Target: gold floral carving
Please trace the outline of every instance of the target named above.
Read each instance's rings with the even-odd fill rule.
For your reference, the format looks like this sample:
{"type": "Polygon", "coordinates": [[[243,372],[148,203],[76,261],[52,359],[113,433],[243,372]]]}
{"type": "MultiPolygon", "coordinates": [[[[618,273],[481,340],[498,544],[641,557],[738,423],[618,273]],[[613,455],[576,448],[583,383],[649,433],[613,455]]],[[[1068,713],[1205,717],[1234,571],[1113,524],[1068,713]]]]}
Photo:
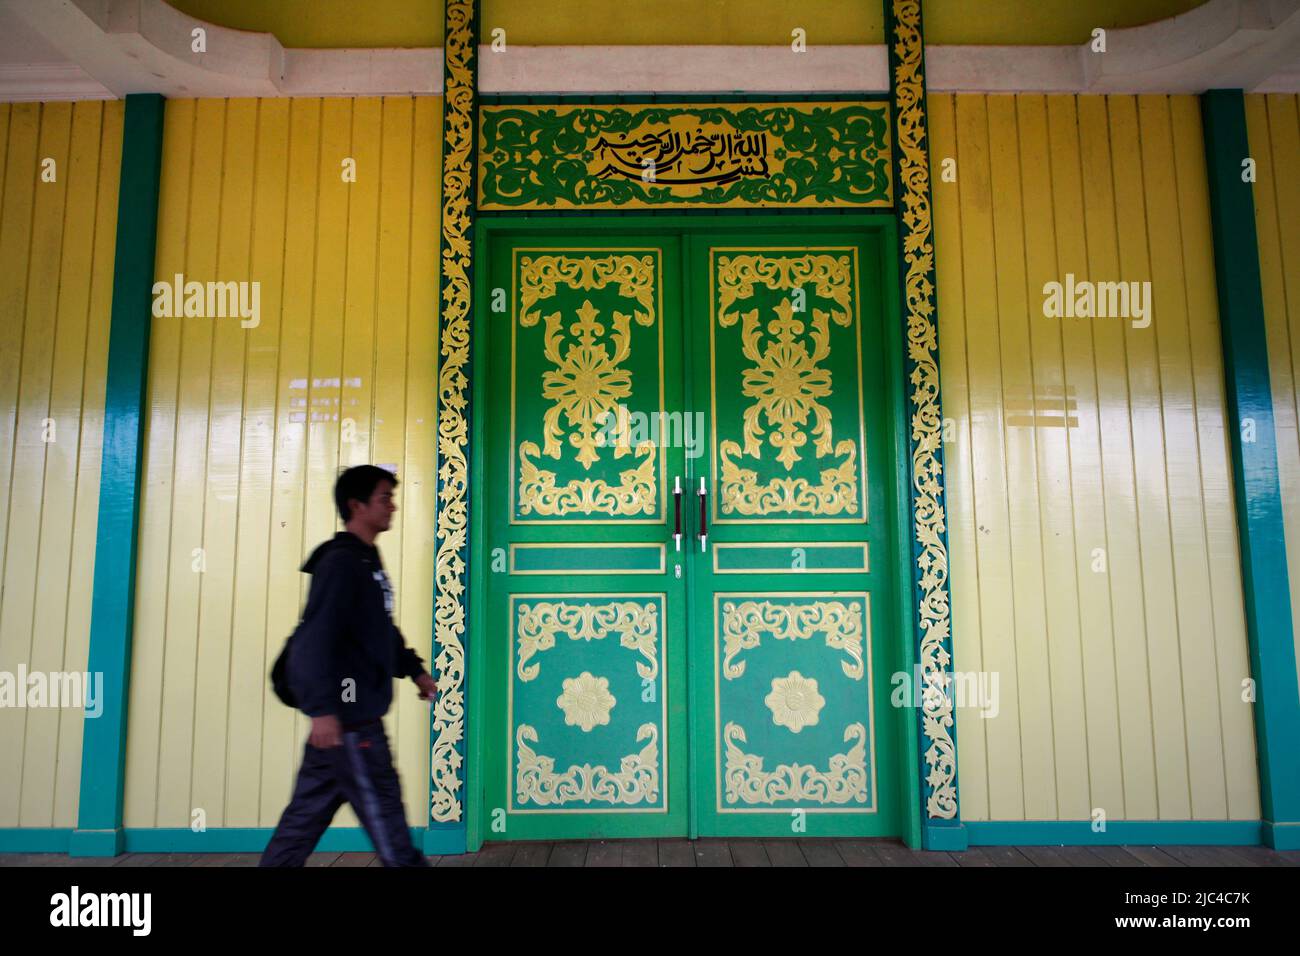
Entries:
{"type": "Polygon", "coordinates": [[[792,733],[798,733],[806,726],[815,726],[819,721],[819,715],[826,702],[819,692],[816,679],[804,677],[799,671],[792,671],[784,678],[773,678],[771,691],[763,700],[771,712],[774,724],[788,728],[792,733]]]}
{"type": "Polygon", "coordinates": [[[656,448],[652,442],[645,442],[638,446],[637,453],[645,457],[636,468],[619,471],[619,485],[611,485],[603,479],[574,479],[563,486],[557,486],[555,473],[538,467],[531,459],[541,455],[536,443],[525,441],[520,444],[520,511],[525,514],[558,515],[599,513],[613,515],[653,514],[657,503],[656,448]]]}
{"type": "Polygon", "coordinates": [[[566,726],[580,726],[584,732],[590,732],[596,725],[608,725],[611,712],[617,701],[609,690],[608,678],[595,676],[585,670],[576,678],[565,678],[562,684],[563,691],[556,701],[558,707],[564,712],[566,726]]]}
{"type": "Polygon", "coordinates": [[[735,660],[742,652],[759,646],[762,634],[769,633],[777,639],[796,640],[810,639],[816,632],[825,632],[826,647],[842,652],[850,659],[841,661],[842,672],[852,680],[861,680],[864,675],[863,646],[863,606],[858,602],[824,601],[779,604],[768,601],[726,602],[722,603],[723,673],[727,680],[735,680],[744,674],[746,662],[735,660]]]}
{"type": "Polygon", "coordinates": [[[436,526],[434,638],[438,648],[435,663],[439,694],[433,708],[431,766],[431,819],[439,823],[462,819],[460,767],[463,759],[459,748],[464,736],[465,551],[468,527],[467,402],[471,297],[470,273],[472,261],[470,233],[474,171],[471,162],[475,123],[475,82],[473,60],[475,53],[474,0],[447,0],[445,11],[444,71],[445,79],[443,164],[442,168],[440,360],[437,387],[439,481],[436,526]]]}
{"type": "MultiPolygon", "coordinates": [[[[891,13],[894,52],[893,89],[899,192],[903,229],[904,289],[908,359],[910,363],[913,526],[918,550],[918,620],[921,635],[918,658],[924,680],[942,682],[949,671],[951,626],[942,478],[940,389],[933,279],[934,265],[921,26],[920,0],[892,0],[891,13]]],[[[957,817],[956,754],[952,732],[954,716],[951,698],[944,693],[923,709],[923,734],[929,743],[924,754],[927,770],[926,813],[931,818],[951,819],[957,817]]]]}
{"type": "Polygon", "coordinates": [[[657,602],[618,601],[578,604],[545,601],[534,603],[521,603],[517,606],[518,674],[521,681],[531,681],[538,676],[540,664],[528,662],[538,653],[555,647],[557,634],[564,633],[572,640],[590,641],[602,639],[611,632],[619,634],[620,646],[637,652],[646,660],[637,662],[637,674],[645,680],[655,680],[659,673],[657,642],[659,626],[659,608],[657,602]]]}
{"type": "MultiPolygon", "coordinates": [[[[544,321],[544,356],[556,367],[542,374],[542,396],[552,403],[543,416],[543,448],[528,440],[520,443],[519,512],[558,517],[574,513],[617,515],[653,514],[657,505],[656,452],[653,442],[642,442],[634,451],[643,460],[637,467],[620,471],[620,484],[611,487],[605,480],[576,478],[559,487],[555,472],[541,467],[533,460],[543,454],[557,460],[562,457],[563,418],[569,427],[568,442],[577,451],[576,459],[586,470],[599,461],[603,422],[632,391],[632,373],[621,365],[631,354],[631,322],[651,327],[655,319],[656,256],[623,254],[597,257],[553,255],[523,257],[520,262],[520,324],[528,328],[544,321]],[[562,285],[578,290],[599,290],[616,283],[620,295],[637,303],[630,316],[616,310],[610,318],[612,352],[604,340],[606,328],[592,302],[584,299],[566,333],[562,312],[542,314],[538,307],[562,285]]],[[[627,442],[613,442],[615,459],[634,452],[627,442]]]]}
{"type": "Polygon", "coordinates": [[[822,254],[782,257],[749,254],[718,257],[716,275],[719,299],[718,325],[729,328],[740,320],[742,353],[753,365],[742,374],[742,394],[754,400],[744,413],[743,446],[732,440],[721,441],[718,452],[722,461],[721,496],[723,513],[747,515],[802,513],[828,515],[856,512],[858,505],[857,444],[850,439],[834,443],[830,411],[817,400],[832,395],[832,373],[819,365],[831,352],[829,322],[845,327],[852,325],[853,274],[850,256],[822,254]],[[832,455],[844,459],[837,466],[822,470],[817,487],[804,478],[776,477],[760,485],[756,470],[742,467],[734,458],[761,458],[765,435],[788,473],[802,457],[798,451],[808,443],[807,425],[812,415],[812,437],[817,459],[832,455]],[[818,295],[840,307],[829,311],[813,308],[810,326],[796,316],[790,297],[774,306],[775,317],[762,326],[757,309],[741,312],[730,311],[737,303],[751,297],[756,284],[779,291],[812,286],[818,295]],[[803,334],[809,329],[811,354],[803,334]]]}
{"type": "Polygon", "coordinates": [[[644,723],[638,730],[636,740],[645,744],[640,751],[622,757],[618,771],[613,772],[603,765],[572,765],[562,773],[556,772],[554,758],[536,753],[528,744],[538,742],[537,730],[526,724],[521,724],[516,731],[517,764],[516,781],[517,798],[521,804],[533,803],[539,806],[557,806],[574,802],[631,805],[656,802],[660,795],[658,729],[654,723],[644,723]]]}
{"type": "Polygon", "coordinates": [[[857,741],[846,752],[832,755],[825,771],[803,764],[783,764],[770,771],[763,770],[763,757],[747,753],[737,745],[748,743],[743,728],[735,722],[727,722],[723,735],[726,747],[725,790],[727,803],[770,804],[782,801],[828,804],[866,803],[869,796],[869,773],[866,762],[867,729],[859,721],[845,728],[844,742],[857,741]]]}

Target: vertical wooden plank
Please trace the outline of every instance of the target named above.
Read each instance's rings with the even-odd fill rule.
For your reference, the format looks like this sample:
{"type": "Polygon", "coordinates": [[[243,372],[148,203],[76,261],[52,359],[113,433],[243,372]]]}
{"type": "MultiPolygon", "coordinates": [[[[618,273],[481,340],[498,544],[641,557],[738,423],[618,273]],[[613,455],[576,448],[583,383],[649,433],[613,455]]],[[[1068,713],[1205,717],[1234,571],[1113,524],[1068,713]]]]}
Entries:
{"type": "MultiPolygon", "coordinates": [[[[189,826],[192,809],[196,701],[201,602],[207,574],[221,574],[220,567],[208,561],[204,531],[213,368],[214,320],[204,317],[188,316],[174,320],[180,324],[182,341],[180,359],[169,570],[171,577],[167,600],[162,706],[157,813],[152,825],[164,827],[189,826]]],[[[217,272],[217,250],[221,212],[220,182],[224,144],[226,101],[202,99],[197,101],[184,270],[184,282],[210,282],[217,272]]]]}
{"type": "MultiPolygon", "coordinates": [[[[1073,522],[1074,577],[1062,585],[1075,587],[1078,598],[1078,655],[1071,664],[1078,668],[1079,681],[1070,685],[1082,732],[1073,742],[1087,749],[1068,758],[1075,763],[1082,762],[1087,770],[1087,789],[1074,795],[1073,805],[1061,809],[1066,819],[1087,819],[1099,808],[1111,819],[1124,815],[1110,599],[1106,573],[1095,569],[1098,554],[1106,554],[1106,531],[1096,365],[1093,337],[1098,327],[1128,321],[1125,317],[1095,317],[1057,320],[1061,328],[1064,395],[1059,411],[1064,415],[1069,469],[1068,485],[1073,522]]],[[[1121,281],[1117,273],[1094,273],[1090,267],[1086,226],[1078,113],[1074,95],[1056,95],[1048,97],[1054,215],[1057,233],[1058,270],[1095,283],[1121,281]]]]}
{"type": "MultiPolygon", "coordinates": [[[[288,106],[288,160],[275,443],[275,460],[269,550],[267,621],[268,641],[276,648],[290,634],[300,614],[307,577],[298,571],[304,559],[304,490],[307,480],[308,403],[313,335],[313,296],[317,240],[316,222],[321,170],[321,100],[293,99],[288,106]]],[[[259,819],[262,826],[274,826],[289,796],[305,738],[306,720],[268,694],[263,744],[259,819]]]]}
{"type": "Polygon", "coordinates": [[[1241,682],[1250,669],[1231,469],[1229,460],[1225,393],[1203,135],[1198,100],[1190,95],[1170,98],[1179,215],[1182,235],[1196,435],[1199,453],[1205,551],[1210,582],[1209,595],[1213,617],[1208,628],[1212,652],[1205,662],[1214,664],[1213,674],[1206,677],[1216,691],[1201,706],[1217,703],[1217,725],[1222,742],[1225,801],[1223,814],[1230,819],[1259,819],[1258,774],[1251,705],[1243,699],[1241,682]]]}
{"type": "MultiPolygon", "coordinates": [[[[1113,795],[1102,799],[1101,807],[1110,819],[1152,820],[1157,817],[1148,668],[1135,485],[1133,443],[1124,341],[1124,322],[1094,323],[1092,339],[1095,367],[1097,422],[1100,442],[1101,492],[1105,510],[1104,519],[1106,573],[1113,630],[1111,635],[1122,792],[1117,806],[1113,795]]],[[[1078,101],[1080,152],[1089,274],[1126,280],[1120,266],[1107,96],[1079,96],[1078,101]]],[[[1091,571],[1091,560],[1083,566],[1091,571]]]]}
{"type": "MultiPolygon", "coordinates": [[[[956,120],[959,149],[958,175],[961,181],[961,239],[967,330],[965,343],[970,399],[974,508],[981,600],[982,670],[996,672],[1003,681],[1016,673],[1015,588],[1010,558],[1009,513],[1011,506],[1006,482],[1003,413],[1003,386],[999,345],[1001,321],[990,180],[989,137],[985,98],[973,95],[956,97],[956,120]]],[[[980,719],[987,742],[989,812],[992,819],[1023,819],[1019,731],[1014,708],[1006,718],[980,719]]]]}
{"type": "MultiPolygon", "coordinates": [[[[378,243],[378,200],[380,189],[381,101],[375,98],[352,99],[346,128],[339,133],[347,136],[344,155],[357,159],[357,182],[343,185],[347,229],[344,243],[345,283],[343,288],[342,323],[336,375],[341,377],[335,392],[335,405],[330,414],[337,445],[337,470],[372,460],[372,410],[375,393],[382,387],[375,375],[376,328],[375,297],[376,252],[378,243]],[[351,435],[343,432],[343,419],[352,420],[351,435]]],[[[392,531],[377,541],[386,564],[391,563],[392,531]]],[[[320,489],[331,506],[333,481],[322,478],[320,489]]],[[[346,808],[339,825],[356,826],[350,806],[346,808]]],[[[335,159],[335,179],[339,179],[339,161],[335,159]]],[[[392,727],[392,711],[386,717],[386,726],[392,727]]]]}
{"type": "MultiPolygon", "coordinates": [[[[956,160],[959,176],[951,183],[938,176],[934,183],[935,262],[940,330],[939,339],[942,399],[951,427],[945,422],[945,446],[948,486],[948,516],[955,671],[982,671],[981,594],[977,545],[971,430],[971,404],[966,355],[967,327],[963,266],[961,158],[956,126],[956,95],[931,93],[928,102],[933,155],[941,164],[948,159],[956,160]]],[[[987,820],[990,814],[989,783],[985,729],[974,715],[957,710],[957,745],[962,819],[987,820]]]]}
{"type": "Polygon", "coordinates": [[[1023,765],[1018,786],[1025,809],[1020,819],[1054,819],[1057,815],[1051,718],[1044,720],[1046,697],[1029,689],[1048,687],[1046,594],[1041,557],[1041,525],[1038,506],[1037,437],[1034,425],[1034,377],[1029,335],[1034,322],[1042,320],[1039,290],[1027,286],[1021,155],[1016,96],[990,96],[988,119],[997,292],[1000,311],[998,333],[1003,379],[1003,421],[1014,610],[1015,672],[1000,675],[1001,710],[1017,720],[1023,765]],[[1027,699],[1042,708],[1036,717],[1026,718],[1021,701],[1027,699]]]}
{"type": "MultiPolygon", "coordinates": [[[[163,702],[164,665],[167,647],[167,609],[172,577],[190,568],[171,561],[171,524],[175,458],[179,425],[179,392],[183,318],[152,319],[147,382],[147,423],[140,513],[135,622],[132,645],[124,824],[130,828],[156,825],[163,702]]],[[[176,100],[165,104],[157,233],[156,281],[169,282],[186,271],[187,221],[192,182],[191,165],[195,146],[196,100],[176,100]]]]}
{"type": "MultiPolygon", "coordinates": [[[[407,349],[402,373],[406,383],[404,449],[403,587],[398,620],[409,644],[424,658],[428,671],[435,674],[433,639],[433,597],[430,585],[434,574],[436,496],[436,376],[438,349],[437,303],[440,190],[442,99],[417,96],[410,113],[411,131],[396,137],[408,141],[406,165],[410,168],[407,327],[407,349]]],[[[399,709],[400,761],[412,770],[404,775],[406,805],[412,809],[411,825],[425,825],[430,818],[430,742],[432,707],[416,700],[399,709]]]]}
{"type": "Polygon", "coordinates": [[[268,674],[287,634],[273,633],[267,625],[272,496],[276,477],[275,462],[279,355],[283,344],[281,336],[282,284],[287,184],[289,99],[255,100],[256,126],[248,279],[259,283],[261,314],[258,326],[244,330],[247,342],[239,482],[238,542],[231,647],[230,710],[227,755],[226,825],[258,827],[262,763],[269,707],[293,716],[268,690],[268,674]]]}
{"type": "MultiPolygon", "coordinates": [[[[236,309],[209,311],[207,322],[213,327],[202,536],[206,566],[201,583],[196,661],[194,718],[196,728],[190,786],[192,807],[203,811],[209,826],[225,825],[230,697],[233,603],[242,596],[237,590],[240,462],[244,414],[244,361],[249,335],[236,309]]],[[[256,102],[237,98],[226,102],[221,142],[213,147],[220,157],[219,199],[220,203],[213,272],[200,277],[222,284],[247,282],[252,219],[253,163],[256,152],[256,102]]]]}
{"type": "MultiPolygon", "coordinates": [[[[8,516],[8,497],[13,465],[13,441],[17,407],[18,369],[21,356],[22,324],[16,321],[0,323],[0,539],[4,539],[8,516]]],[[[6,209],[11,184],[9,166],[11,105],[0,103],[0,250],[15,251],[16,242],[26,243],[29,239],[29,229],[16,227],[13,208],[6,209]]],[[[15,298],[14,265],[7,256],[0,261],[0,305],[4,306],[8,315],[17,315],[22,301],[15,298]]],[[[4,551],[0,547],[0,576],[3,572],[4,551]]]]}
{"type": "MultiPolygon", "coordinates": [[[[1172,569],[1164,435],[1158,360],[1152,328],[1135,329],[1128,325],[1124,330],[1128,374],[1145,612],[1157,789],[1158,819],[1188,819],[1191,808],[1187,774],[1186,739],[1176,626],[1177,610],[1172,569]]],[[[1119,236],[1120,270],[1126,281],[1151,281],[1143,148],[1136,98],[1114,95],[1109,99],[1115,199],[1119,236]]]]}
{"type": "MultiPolygon", "coordinates": [[[[65,648],[72,580],[69,576],[78,460],[80,414],[94,223],[101,107],[97,104],[63,104],[68,130],[53,154],[63,201],[57,223],[59,251],[44,268],[49,270],[41,279],[56,290],[48,335],[52,343],[47,414],[55,431],[45,448],[45,467],[39,512],[39,536],[27,561],[35,568],[35,610],[29,668],[44,673],[85,669],[84,659],[74,663],[66,659],[65,648]]],[[[26,826],[53,826],[59,734],[66,724],[85,719],[81,711],[61,708],[34,710],[29,714],[20,820],[26,826]]]]}
{"type": "MultiPolygon", "coordinates": [[[[46,672],[58,667],[63,642],[52,642],[44,609],[38,607],[38,572],[48,468],[51,464],[51,444],[45,440],[45,421],[51,410],[51,390],[57,331],[59,286],[66,204],[72,112],[70,103],[41,104],[35,162],[26,172],[35,182],[25,310],[16,314],[24,322],[13,464],[3,578],[4,605],[0,606],[0,639],[30,671],[46,672]],[[53,182],[42,179],[42,166],[48,159],[56,163],[57,177],[53,182]],[[50,643],[57,643],[57,657],[50,653],[50,643]]],[[[57,713],[44,709],[19,709],[15,730],[21,739],[18,778],[24,780],[18,808],[18,825],[47,825],[52,770],[50,745],[57,726],[57,713]],[[24,781],[30,772],[37,780],[30,786],[24,781]]]]}
{"type": "MultiPolygon", "coordinates": [[[[88,669],[92,603],[90,592],[79,583],[94,580],[94,571],[104,424],[105,398],[124,108],[121,100],[101,104],[101,134],[97,149],[95,216],[91,271],[88,279],[89,294],[79,432],[80,443],[70,577],[69,614],[67,629],[67,657],[75,668],[88,669]]],[[[55,826],[75,827],[78,815],[84,722],[73,719],[60,732],[54,815],[55,826]]]]}
{"type": "MultiPolygon", "coordinates": [[[[400,482],[399,509],[390,532],[382,539],[382,554],[395,588],[394,620],[401,629],[404,605],[422,587],[427,590],[428,578],[419,579],[420,560],[407,561],[406,537],[420,534],[410,517],[413,503],[418,516],[419,473],[408,473],[404,438],[410,422],[407,415],[406,356],[410,332],[409,299],[410,272],[413,100],[405,97],[387,97],[382,100],[381,128],[378,132],[380,189],[376,200],[378,219],[374,265],[374,396],[370,426],[371,454],[376,463],[397,463],[400,482]]],[[[388,720],[391,748],[399,765],[417,767],[428,759],[423,742],[428,732],[417,723],[422,711],[427,729],[427,706],[417,700],[408,681],[398,685],[388,720]],[[417,732],[422,739],[419,748],[410,747],[410,737],[417,732]]],[[[403,794],[409,822],[422,823],[427,816],[424,795],[428,790],[422,773],[402,773],[403,794]]],[[[407,643],[419,648],[421,632],[404,633],[407,643]]],[[[427,652],[421,652],[428,668],[427,652]]]]}
{"type": "MultiPolygon", "coordinates": [[[[1086,797],[1088,773],[1080,675],[1080,633],[1070,478],[1069,442],[1063,426],[1037,426],[1038,479],[1038,505],[1042,530],[1041,546],[1043,573],[1050,595],[1047,600],[1047,656],[1050,678],[1044,689],[1050,698],[1058,818],[1078,819],[1088,814],[1086,797]]],[[[1052,140],[1046,99],[1024,95],[1019,102],[1026,231],[1028,287],[1041,295],[1047,282],[1067,280],[1059,263],[1058,224],[1053,192],[1053,171],[1060,162],[1060,145],[1052,140]]],[[[1064,369],[1061,320],[1043,319],[1030,323],[1030,347],[1034,376],[1033,406],[1036,424],[1039,416],[1062,416],[1067,385],[1064,369]]]]}
{"type": "MultiPolygon", "coordinates": [[[[0,311],[15,318],[0,324],[0,456],[0,541],[0,586],[5,585],[13,535],[11,520],[14,486],[19,470],[18,448],[20,436],[22,393],[21,374],[25,349],[29,259],[32,236],[32,218],[37,178],[36,168],[40,113],[39,104],[23,103],[5,107],[7,129],[3,195],[0,199],[0,311]]],[[[17,769],[0,777],[0,826],[18,826],[19,819],[25,716],[20,709],[0,709],[0,764],[17,769]]],[[[9,624],[8,600],[0,610],[0,667],[14,673],[19,663],[26,663],[27,641],[19,620],[9,624]]]]}
{"type": "MultiPolygon", "coordinates": [[[[1051,736],[1053,786],[1049,814],[1032,813],[1034,819],[1075,817],[1077,795],[1086,787],[1086,768],[1077,758],[1076,736],[1082,732],[1082,715],[1076,707],[1072,682],[1077,680],[1077,596],[1060,582],[1073,581],[1073,548],[1067,544],[1073,535],[1068,488],[1068,451],[1062,427],[1035,427],[1037,495],[1032,505],[1038,508],[1040,535],[1038,556],[1041,563],[1045,593],[1046,626],[1037,642],[1027,642],[1034,655],[1036,679],[1024,678],[1027,699],[1021,713],[1024,726],[1047,726],[1051,736]]],[[[1061,409],[1059,396],[1064,395],[1059,322],[1042,315],[1042,297],[1046,283],[1064,281],[1058,266],[1050,171],[1051,155],[1046,104],[1042,96],[1024,95],[1017,98],[1023,205],[1026,283],[1032,297],[1028,343],[1034,385],[1030,405],[1035,421],[1061,409]]]]}
{"type": "MultiPolygon", "coordinates": [[[[353,101],[328,98],[322,101],[319,189],[316,217],[317,247],[314,278],[308,418],[307,473],[305,486],[303,556],[334,534],[340,523],[331,494],[341,465],[339,411],[344,348],[348,267],[349,193],[353,186],[342,181],[341,160],[353,154],[352,127],[353,101]]],[[[336,826],[356,826],[355,816],[348,806],[335,819],[336,826]]],[[[303,575],[304,588],[309,580],[303,575]]]]}
{"type": "Polygon", "coordinates": [[[1158,355],[1165,438],[1172,553],[1177,601],[1177,653],[1183,680],[1181,705],[1186,726],[1192,819],[1222,819],[1226,816],[1223,753],[1217,709],[1213,639],[1204,622],[1213,621],[1200,480],[1200,453],[1194,423],[1195,397],[1191,375],[1187,309],[1169,97],[1145,94],[1139,101],[1151,255],[1152,325],[1158,355]]]}
{"type": "MultiPolygon", "coordinates": [[[[357,181],[346,185],[347,211],[346,277],[339,403],[334,409],[340,429],[339,468],[381,461],[373,457],[372,435],[375,397],[386,385],[377,376],[377,350],[382,346],[384,336],[394,334],[388,321],[376,311],[379,226],[379,197],[388,184],[382,178],[382,100],[372,97],[352,100],[349,158],[356,161],[357,181]]],[[[396,528],[378,542],[386,564],[392,564],[386,553],[393,547],[396,528]]],[[[382,459],[385,463],[396,464],[394,459],[382,459]]]]}

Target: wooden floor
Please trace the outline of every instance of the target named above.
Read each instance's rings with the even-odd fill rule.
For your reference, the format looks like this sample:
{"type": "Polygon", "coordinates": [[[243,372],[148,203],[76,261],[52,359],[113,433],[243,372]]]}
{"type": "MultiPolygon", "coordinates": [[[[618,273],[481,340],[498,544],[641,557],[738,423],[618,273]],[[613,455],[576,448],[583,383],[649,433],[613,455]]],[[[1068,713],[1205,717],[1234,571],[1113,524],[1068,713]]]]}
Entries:
{"type": "MultiPolygon", "coordinates": [[[[488,843],[477,853],[428,858],[434,866],[703,866],[896,866],[1041,867],[1057,866],[1156,867],[1206,866],[1217,867],[1300,866],[1300,851],[1276,851],[1261,847],[1135,846],[1115,847],[976,847],[961,853],[914,851],[893,840],[816,839],[802,840],[712,839],[693,840],[649,840],[488,843]]],[[[132,853],[113,858],[73,858],[60,854],[0,854],[0,866],[256,866],[259,853],[190,854],[154,854],[132,853]]],[[[374,853],[314,853],[306,865],[317,867],[359,867],[379,865],[374,853]]]]}

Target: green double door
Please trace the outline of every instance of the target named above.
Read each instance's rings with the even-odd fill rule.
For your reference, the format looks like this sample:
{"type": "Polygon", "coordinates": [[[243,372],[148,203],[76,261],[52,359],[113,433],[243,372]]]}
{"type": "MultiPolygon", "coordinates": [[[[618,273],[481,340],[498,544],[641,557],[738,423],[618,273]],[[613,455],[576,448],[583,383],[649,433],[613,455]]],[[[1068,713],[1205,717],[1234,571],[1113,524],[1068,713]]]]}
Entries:
{"type": "Polygon", "coordinates": [[[894,468],[886,401],[880,248],[870,235],[808,231],[779,234],[566,232],[493,239],[487,251],[488,286],[476,347],[486,348],[484,454],[479,487],[488,591],[477,625],[485,629],[484,800],[488,840],[707,835],[886,835],[900,828],[898,735],[905,712],[889,705],[899,632],[892,534],[894,468]]]}

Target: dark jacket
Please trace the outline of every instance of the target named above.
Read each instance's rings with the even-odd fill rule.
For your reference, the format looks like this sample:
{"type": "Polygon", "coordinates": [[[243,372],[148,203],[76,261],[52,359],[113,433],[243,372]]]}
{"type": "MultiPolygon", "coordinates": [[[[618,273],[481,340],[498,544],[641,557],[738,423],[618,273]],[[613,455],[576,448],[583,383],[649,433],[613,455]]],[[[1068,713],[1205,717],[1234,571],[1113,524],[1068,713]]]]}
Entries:
{"type": "Polygon", "coordinates": [[[316,548],[300,570],[313,576],[301,623],[290,644],[287,666],[289,682],[301,710],[311,717],[334,714],[346,725],[384,716],[391,703],[393,677],[417,677],[425,671],[420,657],[407,645],[392,619],[392,588],[376,547],[343,530],[316,548]],[[355,683],[352,691],[342,683],[350,677],[355,683]]]}

